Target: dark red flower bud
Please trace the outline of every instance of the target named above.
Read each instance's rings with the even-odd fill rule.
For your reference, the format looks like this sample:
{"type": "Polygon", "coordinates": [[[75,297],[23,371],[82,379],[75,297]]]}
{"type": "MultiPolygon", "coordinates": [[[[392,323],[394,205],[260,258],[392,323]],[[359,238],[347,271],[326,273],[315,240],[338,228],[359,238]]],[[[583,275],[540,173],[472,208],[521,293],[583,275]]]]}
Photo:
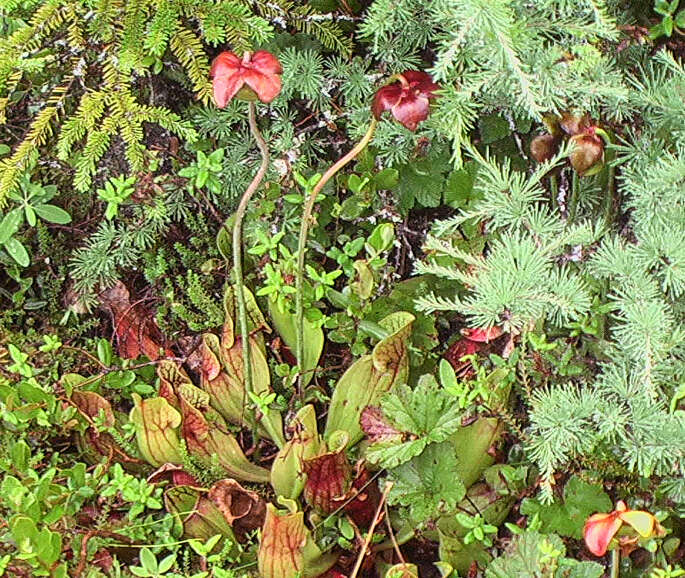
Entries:
{"type": "Polygon", "coordinates": [[[576,135],[587,130],[590,126],[590,119],[587,114],[580,116],[570,114],[566,112],[562,114],[561,118],[559,120],[559,125],[564,132],[569,135],[576,135]]]}
{"type": "Polygon", "coordinates": [[[531,155],[537,162],[541,163],[549,160],[554,157],[558,149],[559,140],[551,134],[544,134],[533,138],[530,144],[530,149],[531,155]]]}
{"type": "Polygon", "coordinates": [[[580,176],[584,176],[594,167],[603,160],[604,148],[602,140],[594,131],[592,127],[582,134],[575,135],[570,139],[574,146],[573,150],[569,156],[570,163],[580,176]]]}
{"type": "Polygon", "coordinates": [[[430,99],[436,98],[435,92],[440,88],[427,73],[416,71],[407,71],[397,76],[398,80],[379,89],[375,95],[372,107],[372,111],[376,119],[380,119],[383,112],[390,111],[395,118],[410,131],[415,131],[419,123],[425,120],[429,114],[430,99]]]}
{"type": "Polygon", "coordinates": [[[239,99],[252,101],[258,99],[265,103],[269,103],[277,96],[281,89],[282,66],[276,57],[267,51],[258,51],[252,54],[247,51],[241,60],[234,52],[226,51],[218,55],[213,62],[210,73],[213,80],[213,89],[215,102],[219,108],[224,108],[229,101],[236,95],[239,99]]]}

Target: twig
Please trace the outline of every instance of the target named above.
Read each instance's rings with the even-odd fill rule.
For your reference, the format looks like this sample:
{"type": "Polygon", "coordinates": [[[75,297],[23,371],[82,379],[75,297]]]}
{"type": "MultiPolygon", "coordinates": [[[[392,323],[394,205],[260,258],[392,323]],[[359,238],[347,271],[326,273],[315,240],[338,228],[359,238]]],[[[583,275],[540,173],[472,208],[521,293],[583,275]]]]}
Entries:
{"type": "Polygon", "coordinates": [[[389,493],[393,486],[393,482],[386,482],[386,484],[378,506],[371,524],[368,530],[366,538],[359,553],[353,570],[349,577],[350,578],[356,578],[363,562],[364,557],[368,549],[372,539],[374,530],[379,521],[386,501],[389,493]]]}
{"type": "Polygon", "coordinates": [[[388,532],[395,551],[397,554],[401,563],[405,566],[406,562],[403,556],[391,525],[389,515],[387,504],[387,500],[384,504],[385,521],[388,532]]]}

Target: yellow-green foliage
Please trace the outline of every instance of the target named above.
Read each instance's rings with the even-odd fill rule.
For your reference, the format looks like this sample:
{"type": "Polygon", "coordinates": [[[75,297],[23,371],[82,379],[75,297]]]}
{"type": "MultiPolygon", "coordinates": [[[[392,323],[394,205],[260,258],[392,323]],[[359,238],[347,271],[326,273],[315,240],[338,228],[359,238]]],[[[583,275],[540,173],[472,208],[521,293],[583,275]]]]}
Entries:
{"type": "Polygon", "coordinates": [[[0,131],[11,114],[10,107],[19,106],[22,100],[42,93],[46,95],[23,138],[8,157],[0,161],[0,209],[5,204],[7,195],[17,188],[19,178],[30,164],[31,155],[50,144],[54,129],[61,123],[55,147],[40,151],[44,154],[56,153],[59,160],[69,163],[74,169],[74,187],[81,192],[89,189],[99,162],[117,136],[124,141],[126,158],[133,172],[144,169],[146,158],[143,123],[155,123],[185,139],[194,140],[196,132],[176,114],[165,108],[141,104],[134,88],[140,76],[159,73],[170,60],[175,59],[183,69],[188,84],[199,101],[208,102],[211,97],[207,44],[241,52],[267,41],[273,34],[272,19],[310,34],[327,47],[349,53],[350,43],[336,24],[306,5],[292,6],[290,0],[251,3],[235,0],[31,0],[20,3],[13,0],[0,0],[0,13],[11,18],[13,31],[0,39],[0,131]]]}

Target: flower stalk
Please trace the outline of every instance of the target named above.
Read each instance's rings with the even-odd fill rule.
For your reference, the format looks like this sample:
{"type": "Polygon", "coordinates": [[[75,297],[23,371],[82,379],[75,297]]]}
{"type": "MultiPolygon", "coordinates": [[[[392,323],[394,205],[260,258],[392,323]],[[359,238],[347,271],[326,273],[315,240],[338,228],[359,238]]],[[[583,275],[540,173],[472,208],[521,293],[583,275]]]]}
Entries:
{"type": "Polygon", "coordinates": [[[304,268],[306,245],[310,222],[312,218],[313,208],[319,193],[327,183],[344,167],[361,153],[373,138],[378,122],[375,118],[373,118],[365,135],[354,147],[327,170],[311,191],[305,202],[299,236],[296,278],[296,358],[300,370],[298,378],[298,389],[301,396],[304,387],[302,370],[304,358],[304,268]]]}
{"type": "Polygon", "coordinates": [[[620,551],[617,547],[616,549],[612,550],[611,563],[611,578],[619,578],[620,568],[620,551]]]}
{"type": "Polygon", "coordinates": [[[254,193],[259,187],[267,171],[269,162],[269,154],[268,147],[257,125],[256,118],[256,107],[254,102],[249,102],[248,117],[251,134],[256,140],[261,156],[261,164],[253,179],[243,194],[236,210],[232,241],[234,278],[236,283],[236,293],[243,359],[245,386],[247,392],[253,391],[249,334],[242,262],[242,226],[247,207],[254,193]]]}

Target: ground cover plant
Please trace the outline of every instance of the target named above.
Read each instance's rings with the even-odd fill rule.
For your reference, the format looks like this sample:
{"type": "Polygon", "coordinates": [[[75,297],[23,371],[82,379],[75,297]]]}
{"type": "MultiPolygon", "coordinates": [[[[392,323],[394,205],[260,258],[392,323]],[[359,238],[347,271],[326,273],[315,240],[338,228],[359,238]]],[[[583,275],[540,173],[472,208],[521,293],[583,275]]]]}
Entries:
{"type": "Polygon", "coordinates": [[[685,307],[685,7],[677,0],[372,0],[367,2],[178,0],[0,0],[0,577],[214,577],[671,578],[685,575],[685,307]]]}

